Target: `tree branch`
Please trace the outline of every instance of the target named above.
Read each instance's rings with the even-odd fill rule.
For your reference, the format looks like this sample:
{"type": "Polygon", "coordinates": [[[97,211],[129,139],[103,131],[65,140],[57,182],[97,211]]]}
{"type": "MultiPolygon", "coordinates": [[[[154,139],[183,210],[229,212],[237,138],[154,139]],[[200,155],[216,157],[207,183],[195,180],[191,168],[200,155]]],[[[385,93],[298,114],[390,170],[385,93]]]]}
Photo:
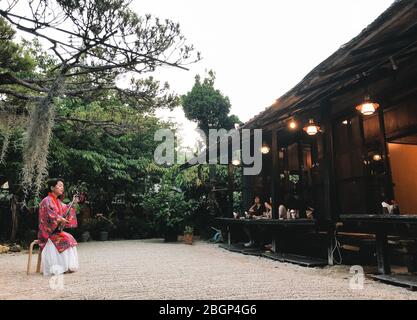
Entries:
{"type": "Polygon", "coordinates": [[[11,90],[3,88],[0,88],[0,93],[11,95],[22,100],[31,101],[37,101],[43,98],[44,97],[36,96],[31,96],[27,95],[11,90]]]}
{"type": "Polygon", "coordinates": [[[48,89],[41,87],[37,85],[34,85],[18,78],[13,75],[9,72],[4,72],[6,73],[0,73],[0,86],[3,85],[10,85],[17,84],[25,87],[34,91],[46,93],[49,91],[48,89]]]}
{"type": "MultiPolygon", "coordinates": [[[[41,25],[47,28],[51,28],[58,31],[83,39],[85,41],[97,41],[88,37],[84,37],[76,33],[53,26],[49,24],[33,20],[25,17],[0,10],[0,15],[7,19],[11,23],[21,30],[38,36],[46,39],[52,43],[56,42],[62,45],[70,47],[69,45],[55,39],[50,38],[44,35],[37,32],[35,28],[31,28],[25,27],[18,23],[13,21],[10,16],[30,22],[41,25]]],[[[189,69],[181,66],[176,63],[172,63],[137,52],[107,43],[103,43],[102,45],[107,48],[120,51],[131,54],[148,59],[155,62],[159,62],[159,63],[189,71],[189,69]]]]}

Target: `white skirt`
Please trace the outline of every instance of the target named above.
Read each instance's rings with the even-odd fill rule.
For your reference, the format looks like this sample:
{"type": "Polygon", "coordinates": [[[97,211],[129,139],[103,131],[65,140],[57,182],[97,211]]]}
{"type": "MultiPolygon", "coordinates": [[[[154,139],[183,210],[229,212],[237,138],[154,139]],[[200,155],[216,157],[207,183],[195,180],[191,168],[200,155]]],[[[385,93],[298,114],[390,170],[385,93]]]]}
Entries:
{"type": "Polygon", "coordinates": [[[60,254],[52,241],[49,238],[42,252],[41,267],[41,271],[44,276],[54,275],[58,275],[64,273],[68,271],[76,271],[79,267],[77,250],[75,246],[67,249],[60,254]]]}

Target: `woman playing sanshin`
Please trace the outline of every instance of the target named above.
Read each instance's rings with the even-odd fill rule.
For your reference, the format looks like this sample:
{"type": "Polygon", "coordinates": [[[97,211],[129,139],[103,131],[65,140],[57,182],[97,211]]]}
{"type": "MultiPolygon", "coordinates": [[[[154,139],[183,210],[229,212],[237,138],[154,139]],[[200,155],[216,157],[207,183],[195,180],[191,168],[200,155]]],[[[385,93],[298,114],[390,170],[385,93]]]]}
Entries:
{"type": "Polygon", "coordinates": [[[72,204],[66,205],[59,199],[64,193],[64,181],[61,179],[53,179],[48,182],[48,194],[41,202],[39,208],[39,229],[38,236],[39,244],[42,250],[41,272],[46,276],[53,274],[54,275],[75,272],[79,267],[78,256],[76,247],[77,243],[72,235],[62,230],[65,228],[77,228],[77,222],[76,213],[72,205],[78,202],[77,196],[74,196],[72,204]]]}

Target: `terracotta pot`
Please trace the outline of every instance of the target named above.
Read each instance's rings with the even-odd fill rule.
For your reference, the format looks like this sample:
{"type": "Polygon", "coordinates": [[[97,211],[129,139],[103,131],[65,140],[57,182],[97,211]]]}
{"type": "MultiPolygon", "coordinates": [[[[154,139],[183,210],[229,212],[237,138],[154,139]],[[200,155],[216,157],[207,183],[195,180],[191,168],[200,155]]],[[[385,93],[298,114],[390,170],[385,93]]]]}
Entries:
{"type": "Polygon", "coordinates": [[[192,245],[193,243],[193,234],[184,234],[184,235],[183,239],[185,244],[187,244],[192,245]]]}

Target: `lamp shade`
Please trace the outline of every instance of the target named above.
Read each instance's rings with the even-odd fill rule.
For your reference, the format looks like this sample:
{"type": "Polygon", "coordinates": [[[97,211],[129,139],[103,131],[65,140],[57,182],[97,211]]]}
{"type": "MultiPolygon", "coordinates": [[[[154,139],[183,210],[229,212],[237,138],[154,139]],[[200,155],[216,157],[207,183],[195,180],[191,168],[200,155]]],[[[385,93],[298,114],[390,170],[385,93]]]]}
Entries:
{"type": "Polygon", "coordinates": [[[374,114],[375,112],[380,106],[378,103],[374,102],[371,100],[369,95],[368,95],[366,96],[365,97],[364,102],[355,107],[357,108],[356,109],[366,116],[374,114]]]}
{"type": "Polygon", "coordinates": [[[319,132],[320,128],[314,121],[313,119],[310,119],[309,122],[303,129],[308,135],[313,136],[317,134],[319,132]]]}

